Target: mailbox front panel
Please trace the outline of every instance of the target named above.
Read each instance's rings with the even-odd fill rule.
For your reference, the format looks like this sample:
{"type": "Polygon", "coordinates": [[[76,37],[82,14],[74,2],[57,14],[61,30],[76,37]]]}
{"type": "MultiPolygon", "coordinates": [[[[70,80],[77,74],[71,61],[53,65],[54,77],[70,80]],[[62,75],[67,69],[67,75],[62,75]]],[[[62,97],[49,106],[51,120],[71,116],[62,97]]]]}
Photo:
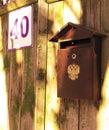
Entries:
{"type": "Polygon", "coordinates": [[[67,49],[62,49],[58,50],[58,96],[60,97],[77,98],[82,99],[80,98],[92,99],[93,97],[93,88],[94,80],[93,82],[94,67],[95,61],[93,48],[91,47],[73,47],[75,48],[67,49]]]}

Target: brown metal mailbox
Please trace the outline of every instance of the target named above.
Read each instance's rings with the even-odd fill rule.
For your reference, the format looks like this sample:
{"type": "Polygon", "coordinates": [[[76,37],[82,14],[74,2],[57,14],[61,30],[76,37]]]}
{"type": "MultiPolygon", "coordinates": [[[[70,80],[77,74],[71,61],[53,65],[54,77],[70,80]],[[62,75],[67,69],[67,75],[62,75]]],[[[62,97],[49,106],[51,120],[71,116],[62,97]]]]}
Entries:
{"type": "Polygon", "coordinates": [[[60,46],[58,50],[57,61],[57,87],[58,85],[57,93],[59,97],[69,98],[88,99],[96,100],[100,98],[101,77],[101,43],[102,37],[106,36],[105,35],[96,31],[94,31],[91,29],[84,27],[81,25],[77,25],[70,22],[69,22],[60,29],[60,31],[55,34],[49,41],[58,42],[60,46]]]}

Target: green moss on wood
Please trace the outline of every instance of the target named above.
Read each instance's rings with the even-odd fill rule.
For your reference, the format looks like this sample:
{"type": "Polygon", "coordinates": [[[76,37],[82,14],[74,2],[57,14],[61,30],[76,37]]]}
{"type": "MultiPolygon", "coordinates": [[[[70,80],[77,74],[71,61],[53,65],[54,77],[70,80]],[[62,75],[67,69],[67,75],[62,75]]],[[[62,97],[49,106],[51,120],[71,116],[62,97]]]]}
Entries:
{"type": "Polygon", "coordinates": [[[25,54],[27,63],[29,63],[30,59],[30,57],[31,53],[30,48],[26,48],[25,50],[25,54]]]}
{"type": "Polygon", "coordinates": [[[24,50],[24,54],[25,66],[25,75],[26,73],[25,78],[25,83],[24,94],[23,92],[24,97],[22,107],[22,116],[29,112],[32,118],[34,118],[34,114],[35,100],[34,84],[33,82],[34,82],[31,78],[32,74],[31,76],[31,48],[27,48],[24,50]]]}
{"type": "Polygon", "coordinates": [[[62,1],[63,0],[46,0],[46,2],[50,4],[51,3],[62,1]]]}
{"type": "Polygon", "coordinates": [[[24,52],[25,64],[26,62],[25,68],[26,72],[27,82],[29,80],[30,70],[30,60],[31,56],[30,58],[31,54],[30,48],[26,48],[24,52]]]}
{"type": "Polygon", "coordinates": [[[58,119],[60,119],[60,123],[63,124],[67,121],[66,115],[64,114],[59,116],[61,117],[58,119]]]}
{"type": "Polygon", "coordinates": [[[29,86],[28,85],[25,87],[24,94],[24,98],[22,108],[22,116],[28,112],[29,112],[32,118],[34,118],[34,113],[35,101],[35,97],[34,86],[33,85],[29,86]]]}
{"type": "Polygon", "coordinates": [[[99,101],[95,101],[94,103],[94,107],[95,106],[97,110],[99,110],[100,104],[100,102],[99,101]]]}
{"type": "Polygon", "coordinates": [[[18,69],[18,65],[16,57],[16,51],[13,51],[12,56],[11,63],[12,61],[12,67],[15,71],[15,73],[18,69]]]}
{"type": "Polygon", "coordinates": [[[42,125],[44,120],[44,117],[40,116],[37,118],[37,121],[38,125],[42,125]]]}
{"type": "Polygon", "coordinates": [[[64,99],[63,104],[66,111],[70,110],[69,109],[69,104],[68,99],[64,99]]]}
{"type": "Polygon", "coordinates": [[[13,130],[18,130],[18,128],[16,118],[19,112],[19,98],[16,94],[14,97],[14,104],[12,109],[13,111],[12,112],[13,126],[13,130]]]}
{"type": "Polygon", "coordinates": [[[59,125],[61,123],[63,126],[67,120],[67,117],[65,113],[63,114],[61,114],[57,115],[57,121],[59,125]]]}
{"type": "Polygon", "coordinates": [[[16,96],[14,96],[14,100],[13,111],[14,115],[18,114],[19,110],[20,103],[19,102],[19,96],[14,95],[16,96]]]}
{"type": "Polygon", "coordinates": [[[44,80],[45,78],[45,70],[41,68],[38,70],[38,78],[36,79],[40,80],[44,80]]]}
{"type": "Polygon", "coordinates": [[[20,8],[24,6],[29,5],[33,3],[36,3],[38,1],[36,0],[24,0],[26,1],[19,0],[15,0],[17,1],[13,1],[9,3],[8,3],[5,5],[1,5],[0,11],[0,15],[2,15],[14,10],[20,8]]]}
{"type": "Polygon", "coordinates": [[[15,120],[15,115],[13,118],[13,130],[18,130],[17,123],[16,118],[15,120]]]}
{"type": "Polygon", "coordinates": [[[4,69],[9,69],[10,65],[10,61],[7,55],[4,57],[4,69]]]}

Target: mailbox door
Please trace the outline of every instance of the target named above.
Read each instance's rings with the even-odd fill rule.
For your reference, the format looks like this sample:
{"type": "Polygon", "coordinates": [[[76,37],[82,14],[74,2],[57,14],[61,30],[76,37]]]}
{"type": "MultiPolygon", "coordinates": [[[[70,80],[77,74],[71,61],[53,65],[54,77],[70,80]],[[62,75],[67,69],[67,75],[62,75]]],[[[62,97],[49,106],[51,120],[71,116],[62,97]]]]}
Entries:
{"type": "Polygon", "coordinates": [[[62,49],[58,50],[58,85],[58,96],[60,97],[77,98],[82,99],[80,98],[87,99],[93,99],[93,96],[94,80],[93,80],[95,60],[94,55],[94,51],[92,47],[73,47],[75,48],[67,49],[62,49]]]}

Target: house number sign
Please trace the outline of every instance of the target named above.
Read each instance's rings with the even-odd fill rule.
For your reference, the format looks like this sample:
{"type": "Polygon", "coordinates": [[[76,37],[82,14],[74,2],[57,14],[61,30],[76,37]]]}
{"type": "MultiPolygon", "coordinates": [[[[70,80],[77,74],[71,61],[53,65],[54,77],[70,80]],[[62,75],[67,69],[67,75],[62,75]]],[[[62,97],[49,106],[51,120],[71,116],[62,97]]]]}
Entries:
{"type": "Polygon", "coordinates": [[[32,15],[33,17],[32,12],[32,5],[28,6],[27,6],[16,10],[9,13],[8,22],[8,49],[17,49],[30,46],[32,45],[32,35],[33,37],[32,31],[33,27],[32,29],[33,22],[32,15]]]}

